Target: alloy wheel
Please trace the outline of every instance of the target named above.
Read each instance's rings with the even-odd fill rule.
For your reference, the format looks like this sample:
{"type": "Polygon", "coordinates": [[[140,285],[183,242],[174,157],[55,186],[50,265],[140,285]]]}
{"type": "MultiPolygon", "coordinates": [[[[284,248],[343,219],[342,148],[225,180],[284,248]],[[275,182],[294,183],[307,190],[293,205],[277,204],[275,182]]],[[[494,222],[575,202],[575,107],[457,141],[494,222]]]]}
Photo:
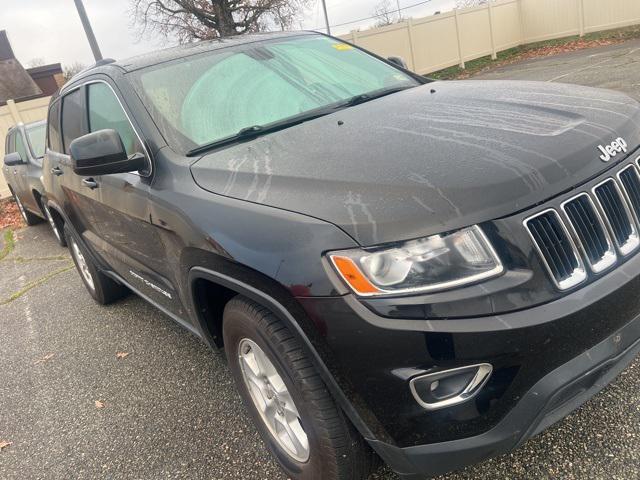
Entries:
{"type": "Polygon", "coordinates": [[[43,207],[47,220],[51,227],[55,235],[59,242],[61,242],[61,236],[56,224],[47,205],[43,205],[43,207]]]}
{"type": "Polygon", "coordinates": [[[22,217],[24,219],[25,223],[28,223],[27,215],[25,209],[23,205],[18,197],[14,195],[16,202],[22,217]]]}
{"type": "Polygon", "coordinates": [[[238,353],[243,379],[253,401],[263,421],[278,444],[290,457],[299,462],[305,462],[309,459],[310,451],[308,438],[302,426],[300,415],[291,395],[278,371],[265,353],[255,342],[249,339],[244,339],[239,344],[238,353]]]}
{"type": "Polygon", "coordinates": [[[81,274],[87,284],[92,291],[96,289],[95,288],[94,281],[85,258],[79,248],[75,240],[71,239],[71,249],[74,256],[76,260],[81,274]]]}

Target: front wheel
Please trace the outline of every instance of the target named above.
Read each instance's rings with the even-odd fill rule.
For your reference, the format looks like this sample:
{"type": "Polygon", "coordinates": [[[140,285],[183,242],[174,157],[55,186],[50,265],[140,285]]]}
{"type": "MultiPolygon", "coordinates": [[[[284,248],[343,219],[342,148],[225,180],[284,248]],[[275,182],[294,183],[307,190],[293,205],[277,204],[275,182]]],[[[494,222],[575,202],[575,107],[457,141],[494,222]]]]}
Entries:
{"type": "Polygon", "coordinates": [[[66,238],[65,238],[64,234],[56,221],[53,217],[51,212],[47,204],[43,200],[42,206],[47,220],[53,232],[56,239],[60,246],[65,247],[67,246],[66,238]]]}
{"type": "Polygon", "coordinates": [[[223,321],[223,334],[229,365],[240,393],[266,445],[289,477],[296,480],[365,480],[376,464],[376,457],[336,404],[300,342],[282,322],[268,310],[243,297],[236,297],[226,305],[223,321]]]}

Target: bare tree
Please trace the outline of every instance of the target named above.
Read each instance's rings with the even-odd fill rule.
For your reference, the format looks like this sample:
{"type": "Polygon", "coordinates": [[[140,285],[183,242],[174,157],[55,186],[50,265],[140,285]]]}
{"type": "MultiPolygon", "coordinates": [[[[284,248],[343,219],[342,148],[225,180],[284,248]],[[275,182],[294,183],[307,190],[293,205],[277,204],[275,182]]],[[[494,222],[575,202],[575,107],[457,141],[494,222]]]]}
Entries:
{"type": "Polygon", "coordinates": [[[75,75],[86,69],[85,65],[77,61],[69,65],[65,65],[63,69],[63,74],[65,81],[69,81],[75,75]]]}
{"type": "Polygon", "coordinates": [[[459,8],[467,8],[479,6],[487,4],[489,0],[456,0],[456,7],[459,8]]]}
{"type": "Polygon", "coordinates": [[[28,61],[26,64],[28,68],[33,68],[43,66],[47,63],[46,62],[43,57],[37,57],[28,61]]]}
{"type": "Polygon", "coordinates": [[[297,17],[313,0],[132,0],[132,6],[134,21],[140,28],[142,34],[155,30],[166,37],[174,37],[182,43],[238,35],[277,28],[284,29],[292,25],[297,17]]]}
{"type": "Polygon", "coordinates": [[[373,15],[376,19],[376,27],[380,27],[394,24],[400,20],[397,14],[392,5],[390,0],[381,0],[374,8],[373,15]]]}

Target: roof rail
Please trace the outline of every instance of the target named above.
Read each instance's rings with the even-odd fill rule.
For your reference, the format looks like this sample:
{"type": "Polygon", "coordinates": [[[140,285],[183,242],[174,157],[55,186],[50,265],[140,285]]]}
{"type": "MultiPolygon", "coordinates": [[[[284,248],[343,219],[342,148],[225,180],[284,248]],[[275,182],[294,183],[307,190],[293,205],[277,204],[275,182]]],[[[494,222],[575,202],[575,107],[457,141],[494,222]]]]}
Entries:
{"type": "Polygon", "coordinates": [[[115,59],[109,58],[105,58],[107,59],[102,59],[96,62],[94,66],[89,68],[94,68],[105,65],[110,64],[115,62],[115,59]]]}
{"type": "Polygon", "coordinates": [[[77,74],[78,75],[82,74],[91,70],[98,67],[110,64],[115,62],[115,60],[110,58],[106,58],[108,59],[103,59],[99,60],[93,65],[88,67],[77,74]]]}
{"type": "MultiPolygon", "coordinates": [[[[110,64],[115,63],[116,60],[109,58],[99,60],[93,65],[84,69],[73,76],[67,83],[71,83],[75,79],[98,67],[110,64]]],[[[64,85],[60,91],[62,92],[64,89],[64,85]]]]}

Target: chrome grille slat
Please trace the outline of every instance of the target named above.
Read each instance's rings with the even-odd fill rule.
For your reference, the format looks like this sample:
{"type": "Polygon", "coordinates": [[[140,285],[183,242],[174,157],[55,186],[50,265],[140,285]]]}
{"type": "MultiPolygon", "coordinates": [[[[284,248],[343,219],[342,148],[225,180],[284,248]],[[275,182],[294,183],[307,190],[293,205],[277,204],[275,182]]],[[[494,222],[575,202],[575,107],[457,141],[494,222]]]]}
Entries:
{"type": "Polygon", "coordinates": [[[630,165],[618,173],[618,179],[627,197],[630,206],[637,220],[640,218],[640,176],[637,169],[634,165],[630,165]]]}
{"type": "Polygon", "coordinates": [[[541,243],[547,251],[552,251],[554,255],[548,256],[551,258],[558,276],[568,277],[572,269],[571,261],[566,258],[567,256],[564,249],[560,250],[561,242],[556,235],[552,235],[553,228],[551,223],[548,218],[541,216],[540,224],[535,227],[536,232],[541,240],[542,239],[541,243]]]}
{"type": "MultiPolygon", "coordinates": [[[[604,224],[601,225],[602,229],[602,233],[599,229],[600,226],[592,221],[593,216],[593,212],[589,211],[582,203],[578,203],[578,214],[581,221],[583,231],[589,236],[589,240],[603,252],[607,250],[608,247],[604,232],[606,232],[604,224]],[[587,219],[589,219],[587,224],[587,219]]],[[[596,260],[601,257],[594,256],[592,260],[596,260]]]]}
{"type": "Polygon", "coordinates": [[[631,222],[624,222],[622,218],[622,214],[612,196],[609,187],[603,185],[601,194],[598,198],[602,204],[605,211],[606,216],[610,221],[612,225],[614,235],[618,241],[618,245],[623,245],[625,242],[629,235],[628,226],[631,222]]]}
{"type": "Polygon", "coordinates": [[[592,191],[593,195],[601,211],[618,249],[623,256],[629,254],[635,250],[640,244],[638,237],[635,217],[632,213],[622,190],[618,184],[612,177],[593,187],[592,191]]]}
{"type": "Polygon", "coordinates": [[[570,228],[575,236],[589,266],[594,273],[599,273],[616,263],[617,256],[606,226],[593,201],[587,193],[582,193],[562,203],[562,207],[570,228]]]}
{"type": "Polygon", "coordinates": [[[532,239],[538,253],[541,257],[544,265],[557,287],[562,290],[571,288],[585,281],[587,277],[583,262],[572,238],[564,223],[555,209],[548,209],[525,220],[524,224],[532,239]]]}

